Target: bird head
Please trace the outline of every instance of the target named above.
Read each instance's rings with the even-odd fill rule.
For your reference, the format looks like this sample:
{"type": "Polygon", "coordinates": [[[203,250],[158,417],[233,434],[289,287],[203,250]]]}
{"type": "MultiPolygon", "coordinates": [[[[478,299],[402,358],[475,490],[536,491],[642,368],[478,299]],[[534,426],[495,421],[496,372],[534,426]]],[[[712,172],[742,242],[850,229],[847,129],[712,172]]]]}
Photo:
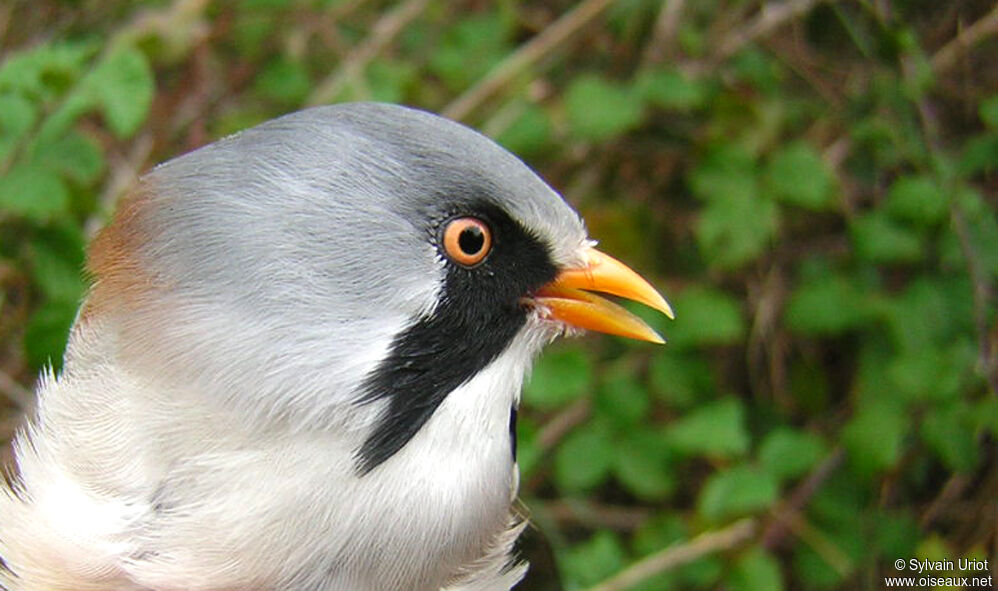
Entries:
{"type": "Polygon", "coordinates": [[[112,326],[131,369],[171,387],[195,388],[217,404],[240,409],[250,421],[281,422],[300,429],[330,427],[363,430],[365,442],[356,455],[360,471],[370,471],[403,447],[449,393],[504,355],[515,355],[520,374],[543,345],[566,331],[588,329],[656,342],[662,339],[640,319],[595,293],[604,292],[643,303],[672,316],[667,303],[646,281],[621,263],[595,249],[579,217],[567,203],[523,163],[489,139],[461,125],[424,112],[396,106],[358,103],[309,109],[262,124],[165,163],[147,174],[94,244],[88,265],[96,282],[79,321],[112,326]]]}

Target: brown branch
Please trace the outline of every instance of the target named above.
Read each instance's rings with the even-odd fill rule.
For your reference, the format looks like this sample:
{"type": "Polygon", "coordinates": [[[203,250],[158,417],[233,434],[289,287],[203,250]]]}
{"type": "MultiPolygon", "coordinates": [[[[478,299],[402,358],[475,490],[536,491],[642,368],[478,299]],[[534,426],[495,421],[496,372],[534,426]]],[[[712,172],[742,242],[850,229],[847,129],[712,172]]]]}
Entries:
{"type": "Polygon", "coordinates": [[[428,0],[408,0],[386,14],[375,23],[370,34],[339,66],[336,70],[319,83],[305,103],[310,106],[329,103],[334,100],[347,85],[360,77],[365,67],[387,47],[407,25],[411,23],[426,7],[428,0]]]}
{"type": "Polygon", "coordinates": [[[524,71],[534,65],[599,15],[611,4],[614,0],[584,0],[515,51],[509,55],[483,78],[448,105],[442,112],[444,116],[457,120],[463,120],[493,95],[508,85],[524,71]]]}
{"type": "MultiPolygon", "coordinates": [[[[961,251],[966,261],[967,271],[973,287],[973,299],[975,326],[978,338],[978,369],[984,376],[993,395],[998,395],[998,357],[992,349],[992,338],[989,323],[989,313],[995,294],[991,276],[985,268],[971,241],[969,229],[959,199],[953,197],[950,201],[950,215],[961,251]]],[[[925,97],[921,97],[915,102],[926,145],[932,153],[943,153],[944,149],[940,140],[939,125],[931,104],[925,97]]],[[[948,194],[955,194],[955,184],[946,171],[936,164],[937,159],[933,159],[933,171],[940,186],[949,188],[948,194]]],[[[969,28],[981,31],[989,28],[981,23],[992,23],[990,29],[995,30],[998,25],[998,7],[969,28]]],[[[902,71],[905,77],[914,79],[916,68],[910,57],[902,60],[902,71]]],[[[965,36],[965,30],[957,39],[965,36]]],[[[956,40],[949,43],[946,47],[953,45],[956,40]]]]}
{"type": "Polygon", "coordinates": [[[620,531],[633,531],[642,525],[652,514],[651,509],[640,507],[634,507],[602,505],[586,501],[559,500],[542,503],[535,501],[531,504],[533,509],[543,511],[549,517],[557,521],[578,524],[592,528],[608,528],[620,531]]]}
{"type": "Polygon", "coordinates": [[[569,432],[588,418],[591,410],[591,402],[589,397],[582,397],[577,400],[562,410],[546,423],[539,431],[537,437],[537,446],[540,451],[545,451],[552,448],[569,432]]]}
{"type": "Polygon", "coordinates": [[[768,3],[764,5],[757,16],[746,25],[740,26],[734,32],[723,39],[713,57],[716,62],[721,62],[731,57],[747,45],[758,39],[771,33],[784,24],[808,12],[816,5],[825,0],[787,0],[780,3],[768,3]]]}
{"type": "Polygon", "coordinates": [[[9,4],[6,4],[0,7],[0,47],[2,47],[6,40],[6,36],[11,23],[11,15],[13,11],[13,6],[9,4]]]}
{"type": "Polygon", "coordinates": [[[991,277],[985,268],[970,239],[970,232],[962,208],[956,198],[951,203],[951,218],[961,251],[965,259],[973,289],[972,295],[975,326],[978,338],[978,361],[979,369],[983,374],[993,395],[998,395],[998,355],[992,348],[992,337],[988,319],[990,307],[994,302],[995,292],[991,277]]]}
{"type": "Polygon", "coordinates": [[[756,533],[756,521],[751,518],[745,518],[719,530],[706,532],[685,543],[670,546],[635,563],[606,580],[588,589],[587,591],[622,591],[654,576],[698,559],[706,555],[734,548],[750,540],[756,533]]]}
{"type": "Polygon", "coordinates": [[[666,0],[663,5],[656,20],[651,39],[644,50],[643,62],[647,64],[661,63],[671,51],[686,0],[666,0]]]}
{"type": "Polygon", "coordinates": [[[920,528],[925,532],[930,528],[945,506],[960,498],[964,491],[972,484],[972,480],[970,476],[966,474],[957,473],[952,475],[924,513],[919,521],[920,528]]]}
{"type": "Polygon", "coordinates": [[[838,447],[797,486],[785,502],[775,507],[772,511],[776,519],[768,525],[762,537],[762,544],[769,549],[775,549],[790,530],[789,524],[804,508],[810,500],[823,484],[842,464],[845,458],[844,448],[838,447]]]}
{"type": "Polygon", "coordinates": [[[992,11],[966,28],[961,30],[956,37],[951,40],[931,57],[931,64],[934,71],[938,73],[949,69],[962,54],[987,37],[998,32],[998,5],[992,11]]]}
{"type": "Polygon", "coordinates": [[[809,546],[830,566],[841,576],[848,576],[853,570],[854,566],[851,558],[822,532],[811,524],[799,513],[773,515],[783,523],[801,540],[809,546]]]}

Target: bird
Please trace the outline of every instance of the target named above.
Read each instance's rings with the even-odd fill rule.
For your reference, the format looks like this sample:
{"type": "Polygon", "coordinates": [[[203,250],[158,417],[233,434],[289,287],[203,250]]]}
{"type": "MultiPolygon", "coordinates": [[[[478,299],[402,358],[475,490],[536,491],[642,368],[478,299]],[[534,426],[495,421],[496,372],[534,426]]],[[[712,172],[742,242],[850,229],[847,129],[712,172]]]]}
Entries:
{"type": "Polygon", "coordinates": [[[577,212],[520,159],[469,127],[419,109],[380,103],[345,103],[305,109],[262,123],[160,164],[142,176],[89,247],[86,268],[90,285],[73,324],[59,375],[48,369],[39,377],[36,408],[13,439],[14,460],[0,489],[0,587],[8,591],[508,591],[523,577],[527,565],[514,556],[513,543],[526,524],[513,505],[518,485],[514,425],[523,382],[536,355],[553,339],[590,330],[658,343],[664,340],[645,322],[612,299],[634,300],[672,317],[671,307],[655,288],[628,266],[597,249],[577,212]]]}

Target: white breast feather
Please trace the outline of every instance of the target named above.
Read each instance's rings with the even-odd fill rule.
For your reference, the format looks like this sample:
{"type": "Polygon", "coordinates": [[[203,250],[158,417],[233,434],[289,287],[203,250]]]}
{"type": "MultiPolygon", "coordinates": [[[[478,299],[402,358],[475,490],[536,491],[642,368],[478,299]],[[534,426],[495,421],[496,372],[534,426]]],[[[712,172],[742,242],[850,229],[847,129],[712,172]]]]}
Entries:
{"type": "MultiPolygon", "coordinates": [[[[364,432],[297,431],[277,422],[265,431],[223,409],[205,407],[206,397],[176,388],[161,389],[147,374],[114,365],[113,330],[77,326],[62,377],[44,382],[39,391],[39,418],[17,440],[21,493],[0,492],[0,554],[18,577],[0,580],[11,591],[114,590],[314,589],[320,591],[437,591],[506,591],[522,577],[525,566],[511,567],[509,553],[522,525],[509,514],[517,479],[508,437],[509,412],[518,401],[522,379],[534,355],[554,335],[533,320],[500,357],[450,395],[403,449],[363,478],[356,477],[353,452],[364,439],[364,432]]],[[[378,413],[379,405],[357,406],[357,413],[378,413]]]]}

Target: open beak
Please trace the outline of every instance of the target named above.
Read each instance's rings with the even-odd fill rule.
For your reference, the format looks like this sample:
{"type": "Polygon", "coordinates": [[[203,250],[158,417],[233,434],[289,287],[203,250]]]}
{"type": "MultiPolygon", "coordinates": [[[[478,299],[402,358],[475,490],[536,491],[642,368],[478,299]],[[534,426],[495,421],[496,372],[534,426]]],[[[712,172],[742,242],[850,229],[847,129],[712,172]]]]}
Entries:
{"type": "Polygon", "coordinates": [[[673,320],[674,314],[669,304],[645,279],[621,262],[591,247],[585,251],[585,262],[581,267],[565,269],[550,283],[544,286],[533,295],[532,299],[540,308],[544,317],[579,328],[663,344],[665,340],[645,322],[619,305],[589,292],[593,291],[615,295],[641,303],[660,311],[673,320]]]}

